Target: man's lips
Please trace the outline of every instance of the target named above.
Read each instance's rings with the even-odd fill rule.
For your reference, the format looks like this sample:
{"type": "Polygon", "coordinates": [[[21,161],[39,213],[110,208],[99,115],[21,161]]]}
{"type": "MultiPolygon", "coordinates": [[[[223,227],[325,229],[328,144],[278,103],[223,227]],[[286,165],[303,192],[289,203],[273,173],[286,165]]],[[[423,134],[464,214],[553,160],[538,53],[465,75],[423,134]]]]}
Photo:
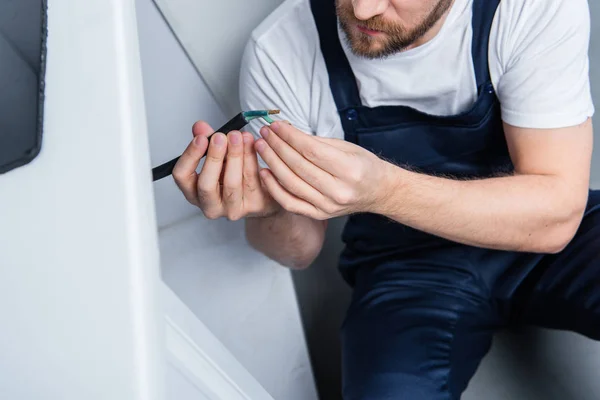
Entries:
{"type": "Polygon", "coordinates": [[[380,34],[384,33],[383,32],[375,30],[372,30],[360,25],[357,26],[357,27],[362,33],[373,36],[380,34]]]}

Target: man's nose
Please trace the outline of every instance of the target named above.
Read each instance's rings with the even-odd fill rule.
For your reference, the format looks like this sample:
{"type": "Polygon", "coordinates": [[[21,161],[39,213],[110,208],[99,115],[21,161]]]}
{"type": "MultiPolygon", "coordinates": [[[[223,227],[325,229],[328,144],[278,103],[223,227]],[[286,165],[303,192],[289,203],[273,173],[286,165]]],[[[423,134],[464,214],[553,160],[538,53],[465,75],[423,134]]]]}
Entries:
{"type": "Polygon", "coordinates": [[[353,0],[353,5],[355,17],[360,20],[367,20],[376,16],[384,13],[387,8],[389,4],[389,0],[353,0]]]}

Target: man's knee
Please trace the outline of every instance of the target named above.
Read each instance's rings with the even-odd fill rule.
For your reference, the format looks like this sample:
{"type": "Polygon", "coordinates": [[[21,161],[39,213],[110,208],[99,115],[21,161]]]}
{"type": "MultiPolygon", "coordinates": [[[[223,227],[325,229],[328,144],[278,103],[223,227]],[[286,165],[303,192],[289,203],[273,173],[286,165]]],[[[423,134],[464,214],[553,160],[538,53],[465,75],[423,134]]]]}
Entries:
{"type": "Polygon", "coordinates": [[[489,305],[435,291],[412,288],[396,288],[390,291],[381,290],[355,299],[342,329],[343,378],[344,400],[381,399],[444,400],[457,398],[464,389],[480,361],[489,349],[493,332],[480,333],[490,324],[489,318],[492,314],[489,305]]]}

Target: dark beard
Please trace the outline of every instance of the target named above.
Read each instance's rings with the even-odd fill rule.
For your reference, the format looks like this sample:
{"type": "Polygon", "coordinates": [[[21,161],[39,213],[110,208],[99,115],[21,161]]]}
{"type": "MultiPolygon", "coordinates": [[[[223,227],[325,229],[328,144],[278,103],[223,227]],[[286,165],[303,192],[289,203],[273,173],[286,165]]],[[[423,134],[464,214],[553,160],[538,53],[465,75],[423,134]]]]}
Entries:
{"type": "Polygon", "coordinates": [[[377,16],[365,21],[360,21],[356,19],[351,3],[346,6],[342,6],[336,1],[337,14],[348,45],[352,50],[355,55],[370,59],[385,58],[396,53],[403,51],[425,35],[443,16],[450,7],[453,0],[440,0],[429,14],[425,20],[412,30],[408,30],[403,26],[386,22],[379,16],[377,16]],[[384,32],[387,36],[386,40],[377,39],[361,34],[353,36],[349,26],[358,23],[368,29],[384,32]],[[383,45],[377,49],[372,49],[372,44],[378,41],[383,45]]]}

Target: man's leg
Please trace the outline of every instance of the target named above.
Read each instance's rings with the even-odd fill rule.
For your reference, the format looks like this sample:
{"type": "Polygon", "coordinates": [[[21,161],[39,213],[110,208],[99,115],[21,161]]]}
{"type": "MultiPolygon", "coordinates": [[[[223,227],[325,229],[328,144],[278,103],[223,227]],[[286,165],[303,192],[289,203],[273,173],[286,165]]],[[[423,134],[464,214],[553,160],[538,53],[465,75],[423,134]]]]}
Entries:
{"type": "Polygon", "coordinates": [[[554,329],[574,331],[600,341],[600,190],[590,193],[588,209],[576,236],[566,249],[559,254],[544,257],[519,290],[514,306],[519,322],[554,329]]]}
{"type": "Polygon", "coordinates": [[[405,260],[384,264],[374,268],[364,268],[358,272],[353,300],[342,329],[343,373],[343,391],[345,400],[449,400],[459,399],[484,356],[489,350],[494,332],[500,325],[486,290],[475,274],[463,269],[443,265],[450,261],[460,261],[460,252],[455,255],[440,254],[420,260],[405,260]]]}

